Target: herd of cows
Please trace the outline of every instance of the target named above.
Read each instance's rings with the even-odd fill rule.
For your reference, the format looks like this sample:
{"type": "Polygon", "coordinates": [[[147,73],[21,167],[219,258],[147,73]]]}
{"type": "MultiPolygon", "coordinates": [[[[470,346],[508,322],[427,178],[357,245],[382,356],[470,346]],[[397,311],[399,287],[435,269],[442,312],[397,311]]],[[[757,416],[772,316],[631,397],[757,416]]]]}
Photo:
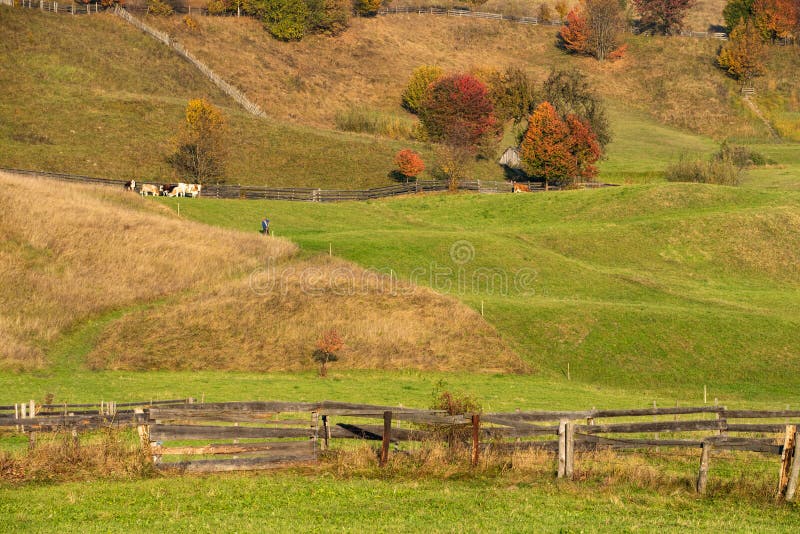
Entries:
{"type": "MultiPolygon", "coordinates": [[[[142,184],[139,191],[142,196],[156,196],[183,197],[190,196],[194,199],[200,195],[202,188],[202,184],[196,184],[178,183],[176,184],[166,184],[162,185],[148,184],[142,184]]],[[[135,179],[125,183],[125,189],[131,191],[136,191],[137,185],[135,179]]]]}

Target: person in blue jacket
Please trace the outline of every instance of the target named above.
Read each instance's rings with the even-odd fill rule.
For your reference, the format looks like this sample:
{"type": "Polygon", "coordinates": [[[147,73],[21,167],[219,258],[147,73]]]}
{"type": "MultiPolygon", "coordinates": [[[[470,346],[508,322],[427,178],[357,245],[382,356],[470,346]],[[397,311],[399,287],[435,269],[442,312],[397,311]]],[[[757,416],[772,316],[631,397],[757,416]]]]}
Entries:
{"type": "Polygon", "coordinates": [[[261,224],[261,232],[266,236],[270,235],[269,234],[269,229],[270,221],[266,216],[262,219],[261,224]]]}

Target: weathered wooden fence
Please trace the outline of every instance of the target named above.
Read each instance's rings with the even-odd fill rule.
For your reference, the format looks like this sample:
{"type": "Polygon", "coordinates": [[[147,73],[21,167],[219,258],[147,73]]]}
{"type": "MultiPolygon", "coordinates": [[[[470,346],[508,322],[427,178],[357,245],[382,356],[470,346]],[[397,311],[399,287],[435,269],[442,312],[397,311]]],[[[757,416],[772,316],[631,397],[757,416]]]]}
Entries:
{"type": "Polygon", "coordinates": [[[50,404],[37,407],[34,402],[0,407],[0,426],[31,434],[38,431],[68,429],[77,432],[105,426],[136,426],[144,446],[149,447],[156,467],[195,472],[263,469],[290,462],[313,461],[336,440],[349,439],[381,441],[380,464],[388,463],[391,443],[446,440],[453,447],[455,438],[465,445],[474,466],[486,452],[506,454],[522,450],[545,450],[555,454],[557,477],[572,477],[578,452],[602,450],[635,450],[641,452],[663,448],[701,449],[696,491],[704,493],[714,450],[746,451],[780,458],[777,495],[788,500],[794,499],[800,476],[800,441],[797,430],[800,423],[800,411],[732,410],[717,406],[573,411],[525,411],[448,415],[444,411],[326,401],[309,403],[279,402],[252,402],[196,403],[191,399],[178,400],[117,404],[64,405],[50,404]],[[407,423],[398,429],[397,422],[407,423]]]}
{"type": "MultiPolygon", "coordinates": [[[[315,202],[360,201],[392,197],[402,195],[447,191],[450,185],[447,180],[420,180],[407,183],[361,190],[305,188],[281,188],[258,186],[232,185],[204,185],[201,196],[208,198],[258,200],[283,200],[315,202]]],[[[531,192],[557,191],[563,189],[557,186],[547,186],[539,182],[524,182],[468,180],[458,182],[457,190],[479,193],[508,193],[513,191],[514,183],[527,186],[531,192]]],[[[5,168],[0,168],[0,171],[23,176],[52,179],[62,181],[112,186],[122,188],[126,181],[67,174],[5,168]]],[[[614,184],[594,183],[584,183],[577,186],[588,189],[614,187],[614,184]]],[[[137,181],[137,190],[141,190],[141,185],[153,182],[141,182],[137,181]]]]}

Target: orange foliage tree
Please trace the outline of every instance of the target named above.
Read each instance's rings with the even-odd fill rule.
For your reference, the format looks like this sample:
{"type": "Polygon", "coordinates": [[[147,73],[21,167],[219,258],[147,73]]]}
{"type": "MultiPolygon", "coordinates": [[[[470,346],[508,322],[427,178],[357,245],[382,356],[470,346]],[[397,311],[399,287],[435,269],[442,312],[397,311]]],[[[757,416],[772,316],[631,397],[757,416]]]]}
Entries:
{"type": "Polygon", "coordinates": [[[600,60],[622,58],[626,49],[626,45],[621,45],[623,28],[625,23],[622,8],[617,0],[582,0],[581,4],[567,14],[566,23],[560,30],[559,35],[563,47],[574,53],[591,55],[600,60]]]}
{"type": "Polygon", "coordinates": [[[338,361],[338,353],[344,346],[343,340],[334,328],[325,332],[317,342],[315,350],[312,355],[315,362],[320,364],[319,374],[323,377],[327,376],[327,363],[338,361]]]}
{"type": "Polygon", "coordinates": [[[526,172],[536,178],[562,185],[569,185],[581,180],[591,180],[597,175],[597,169],[594,165],[601,155],[600,146],[588,123],[571,113],[563,121],[549,102],[542,102],[534,111],[529,119],[529,125],[520,148],[520,155],[526,172]]]}
{"type": "Polygon", "coordinates": [[[764,39],[772,40],[796,37],[796,33],[800,27],[800,3],[796,0],[756,0],[753,4],[753,11],[755,24],[764,39]]]}
{"type": "Polygon", "coordinates": [[[420,155],[416,152],[409,149],[403,149],[395,157],[395,163],[398,167],[399,172],[408,179],[413,178],[417,176],[424,171],[425,167],[424,163],[420,155]]]}
{"type": "Polygon", "coordinates": [[[718,65],[723,68],[732,76],[744,83],[748,83],[753,77],[764,74],[765,70],[764,59],[766,51],[757,27],[751,19],[739,24],[731,33],[729,41],[721,48],[717,58],[718,65]]]}

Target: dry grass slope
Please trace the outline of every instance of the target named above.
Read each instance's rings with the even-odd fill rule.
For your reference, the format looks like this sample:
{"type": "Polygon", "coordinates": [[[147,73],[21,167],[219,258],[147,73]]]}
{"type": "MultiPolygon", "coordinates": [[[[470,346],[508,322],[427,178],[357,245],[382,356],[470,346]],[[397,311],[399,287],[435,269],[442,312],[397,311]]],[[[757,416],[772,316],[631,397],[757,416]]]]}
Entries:
{"type": "Polygon", "coordinates": [[[104,312],[119,310],[123,316],[109,324],[88,361],[93,368],[149,369],[295,370],[313,368],[310,354],[321,331],[335,326],[348,344],[337,366],[342,368],[421,369],[487,371],[521,371],[527,368],[490,325],[472,310],[452,299],[425,289],[403,286],[391,291],[387,278],[327,257],[300,260],[293,257],[297,247],[289,241],[211,227],[177,218],[164,208],[122,191],[0,175],[0,368],[30,368],[47,366],[46,355],[50,342],[81,321],[104,312]]]}
{"type": "Polygon", "coordinates": [[[609,64],[598,64],[594,59],[569,56],[556,47],[557,26],[528,26],[501,22],[410,14],[353,20],[351,29],[336,39],[314,35],[298,43],[281,43],[271,38],[256,20],[198,16],[198,30],[189,30],[178,16],[167,20],[150,17],[148,21],[175,36],[221,74],[241,87],[270,115],[278,119],[331,128],[336,114],[357,105],[403,115],[398,98],[411,71],[420,64],[437,64],[448,70],[514,66],[524,69],[538,80],[543,80],[552,67],[577,67],[589,75],[601,94],[613,104],[636,108],[667,124],[716,137],[751,137],[764,135],[756,121],[736,104],[738,92],[735,82],[727,78],[712,64],[720,42],[713,39],[645,37],[629,36],[631,47],[625,60],[609,64]]]}
{"type": "Polygon", "coordinates": [[[293,254],[297,247],[285,239],[259,240],[257,236],[207,227],[153,211],[153,204],[123,191],[20,178],[0,173],[0,325],[0,364],[4,367],[35,367],[43,365],[43,347],[81,319],[108,310],[157,299],[196,286],[251,270],[268,258],[281,258],[293,254]]]}

